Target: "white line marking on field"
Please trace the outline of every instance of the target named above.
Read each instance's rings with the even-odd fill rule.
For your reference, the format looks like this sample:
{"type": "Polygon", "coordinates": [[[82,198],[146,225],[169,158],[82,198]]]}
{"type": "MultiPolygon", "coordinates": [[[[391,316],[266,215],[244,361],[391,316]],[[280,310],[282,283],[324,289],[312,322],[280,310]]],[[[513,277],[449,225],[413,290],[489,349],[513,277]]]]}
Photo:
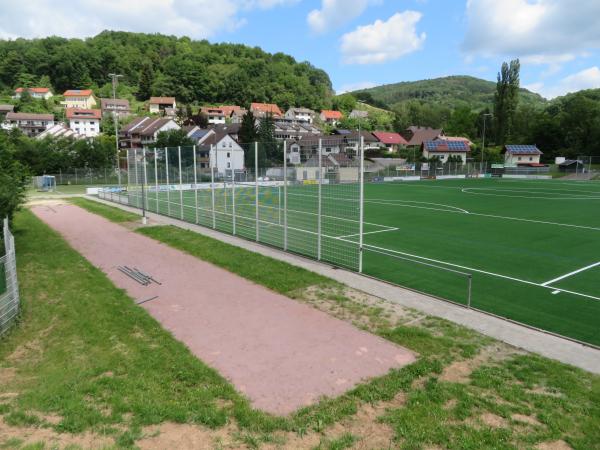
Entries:
{"type": "MultiPolygon", "coordinates": [[[[559,291],[596,300],[600,300],[600,297],[596,297],[591,295],[581,293],[538,283],[509,276],[474,268],[425,257],[413,254],[389,249],[367,244],[363,244],[363,248],[372,248],[386,252],[398,254],[424,260],[441,264],[473,272],[476,272],[500,278],[518,282],[530,285],[559,291]]],[[[348,241],[343,238],[335,238],[346,242],[353,243],[352,241],[348,241]]]]}
{"type": "Polygon", "coordinates": [[[551,293],[554,295],[556,295],[560,293],[562,291],[558,290],[556,290],[551,293]]]}
{"type": "Polygon", "coordinates": [[[600,200],[600,196],[583,196],[579,197],[573,196],[553,197],[541,196],[534,196],[499,194],[490,193],[484,192],[476,192],[479,191],[486,191],[509,192],[515,192],[526,193],[539,194],[539,192],[525,191],[517,191],[505,189],[479,188],[463,188],[461,192],[470,194],[488,196],[515,198],[535,199],[554,200],[600,200]]]}
{"type": "Polygon", "coordinates": [[[588,270],[597,266],[600,266],[600,261],[595,263],[587,266],[566,274],[556,278],[548,281],[541,284],[542,286],[546,286],[569,277],[577,274],[584,271],[588,270]]]}
{"type": "MultiPolygon", "coordinates": [[[[363,232],[363,235],[367,235],[372,234],[387,232],[396,231],[400,229],[398,228],[390,228],[388,229],[380,230],[367,232],[363,232]]],[[[358,236],[360,235],[360,233],[357,233],[353,234],[336,237],[336,239],[340,239],[358,236]]]]}

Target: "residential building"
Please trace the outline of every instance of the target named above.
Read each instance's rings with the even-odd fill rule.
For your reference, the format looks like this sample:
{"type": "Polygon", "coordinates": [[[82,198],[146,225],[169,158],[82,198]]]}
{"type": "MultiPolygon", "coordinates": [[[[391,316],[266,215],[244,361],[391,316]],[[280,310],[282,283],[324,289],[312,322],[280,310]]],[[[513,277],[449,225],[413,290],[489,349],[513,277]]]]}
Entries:
{"type": "Polygon", "coordinates": [[[503,149],[505,160],[505,166],[517,166],[521,165],[538,166],[540,165],[540,158],[543,153],[538,149],[536,145],[505,145],[503,149]]]}
{"type": "Polygon", "coordinates": [[[463,137],[458,137],[442,135],[438,135],[434,140],[458,141],[462,141],[466,143],[471,147],[472,145],[473,147],[473,143],[470,139],[463,137]]]}
{"type": "Polygon", "coordinates": [[[10,112],[14,112],[14,105],[6,104],[0,104],[0,121],[3,121],[5,118],[6,114],[10,112]]]}
{"type": "Polygon", "coordinates": [[[377,140],[380,145],[388,149],[389,152],[398,152],[401,147],[405,147],[408,143],[400,134],[391,132],[376,131],[371,133],[377,140]]]}
{"type": "Polygon", "coordinates": [[[329,125],[336,126],[339,121],[343,119],[343,114],[339,111],[328,110],[325,110],[321,111],[320,116],[321,121],[329,125]]]}
{"type": "Polygon", "coordinates": [[[226,134],[230,136],[237,142],[239,142],[239,132],[242,124],[217,124],[212,127],[216,134],[226,134]]]}
{"type": "Polygon", "coordinates": [[[176,101],[175,97],[151,97],[149,101],[149,112],[153,114],[159,114],[173,117],[176,113],[177,108],[176,101]]]}
{"type": "Polygon", "coordinates": [[[315,111],[307,108],[294,108],[289,108],[285,114],[284,118],[290,121],[312,124],[316,115],[315,111]]]}
{"type": "Polygon", "coordinates": [[[408,141],[408,146],[416,146],[420,147],[425,142],[434,140],[440,136],[444,135],[443,129],[435,129],[430,127],[412,126],[407,128],[403,137],[408,141]]]}
{"type": "Polygon", "coordinates": [[[275,104],[259,103],[251,103],[250,109],[256,118],[262,118],[269,114],[274,118],[282,118],[283,114],[279,107],[275,104]]]}
{"type": "Polygon", "coordinates": [[[349,113],[349,118],[356,119],[364,119],[368,118],[369,114],[369,112],[368,111],[358,110],[352,110],[350,114],[349,113]]]}
{"type": "Polygon", "coordinates": [[[68,138],[77,140],[86,138],[85,136],[76,132],[62,123],[57,123],[48,128],[44,131],[36,136],[36,139],[55,138],[68,138]]]}
{"type": "Polygon", "coordinates": [[[215,127],[207,129],[201,129],[197,126],[189,127],[187,135],[196,143],[197,153],[197,164],[199,168],[205,168],[216,167],[218,175],[231,179],[236,173],[244,172],[244,150],[241,145],[237,142],[237,133],[239,130],[239,125],[216,125],[215,127]]]}
{"type": "Polygon", "coordinates": [[[428,140],[421,145],[422,156],[427,159],[430,159],[436,157],[442,162],[446,162],[451,156],[456,157],[456,156],[460,157],[463,163],[466,163],[468,154],[471,150],[469,145],[463,141],[428,140]]]}
{"type": "Polygon", "coordinates": [[[67,108],[92,109],[97,103],[93,94],[92,90],[86,89],[88,90],[68,90],[63,93],[64,101],[60,103],[67,108]]]}
{"type": "Polygon", "coordinates": [[[19,99],[24,91],[28,92],[32,98],[39,99],[45,99],[47,100],[53,96],[53,94],[49,88],[42,87],[38,87],[24,88],[20,87],[15,90],[14,98],[19,99]]]}
{"type": "Polygon", "coordinates": [[[232,124],[241,124],[242,120],[244,116],[248,111],[249,110],[242,108],[238,108],[240,109],[234,109],[230,112],[229,116],[232,124]]]}
{"type": "Polygon", "coordinates": [[[113,114],[117,114],[120,117],[125,117],[131,114],[131,112],[129,100],[125,99],[121,99],[101,98],[101,110],[103,116],[113,116],[113,114]]]}
{"type": "Polygon", "coordinates": [[[97,136],[100,132],[101,111],[97,109],[90,109],[68,108],[66,111],[66,118],[69,122],[70,129],[81,135],[88,137],[92,137],[97,136]]]}
{"type": "Polygon", "coordinates": [[[167,131],[174,129],[180,129],[180,127],[173,119],[169,118],[143,117],[138,117],[131,122],[120,129],[119,140],[121,148],[126,149],[130,149],[141,148],[152,144],[156,142],[157,137],[160,132],[167,131]]]}
{"type": "Polygon", "coordinates": [[[304,137],[312,136],[322,134],[319,129],[307,122],[296,123],[288,121],[275,121],[274,128],[274,137],[278,140],[283,140],[294,139],[298,140],[304,137]]]}
{"type": "Polygon", "coordinates": [[[199,111],[203,114],[207,116],[208,122],[210,124],[225,124],[227,117],[226,111],[219,107],[204,107],[199,111]]]}
{"type": "Polygon", "coordinates": [[[345,153],[350,159],[354,159],[360,154],[360,136],[363,137],[365,151],[377,142],[375,137],[369,132],[363,131],[359,135],[358,131],[351,131],[347,134],[331,135],[313,135],[305,137],[301,139],[294,139],[287,141],[288,153],[288,159],[291,164],[300,164],[318,153],[320,144],[322,155],[345,153]]]}
{"type": "Polygon", "coordinates": [[[49,127],[54,125],[54,114],[21,113],[8,112],[1,127],[7,130],[14,128],[20,129],[23,133],[30,137],[34,137],[45,131],[49,127]]]}

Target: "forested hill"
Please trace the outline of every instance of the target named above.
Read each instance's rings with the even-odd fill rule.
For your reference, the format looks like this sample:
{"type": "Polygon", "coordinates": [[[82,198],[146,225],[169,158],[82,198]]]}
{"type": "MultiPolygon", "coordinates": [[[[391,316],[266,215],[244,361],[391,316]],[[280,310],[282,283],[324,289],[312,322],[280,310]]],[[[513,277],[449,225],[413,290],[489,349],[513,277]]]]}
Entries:
{"type": "Polygon", "coordinates": [[[282,53],[270,54],[256,48],[234,44],[212,44],[207,41],[194,41],[186,37],[179,38],[166,35],[105,31],[96,36],[85,40],[54,37],[30,40],[0,40],[0,91],[5,94],[12,93],[14,88],[22,86],[36,86],[51,87],[59,94],[68,89],[92,88],[104,95],[110,91],[108,73],[122,73],[120,95],[132,95],[143,101],[152,96],[174,96],[181,102],[248,104],[253,101],[273,102],[285,107],[296,105],[319,109],[331,106],[332,89],[328,74],[306,62],[296,62],[292,57],[282,53]]]}
{"type": "MultiPolygon", "coordinates": [[[[480,110],[487,107],[492,108],[497,83],[469,76],[450,76],[441,78],[391,84],[353,92],[357,98],[373,102],[382,107],[393,109],[408,101],[416,101],[422,104],[433,104],[454,109],[461,107],[468,107],[473,110],[480,110]]],[[[542,105],[547,101],[539,95],[522,88],[520,93],[519,100],[521,104],[542,105]]]]}

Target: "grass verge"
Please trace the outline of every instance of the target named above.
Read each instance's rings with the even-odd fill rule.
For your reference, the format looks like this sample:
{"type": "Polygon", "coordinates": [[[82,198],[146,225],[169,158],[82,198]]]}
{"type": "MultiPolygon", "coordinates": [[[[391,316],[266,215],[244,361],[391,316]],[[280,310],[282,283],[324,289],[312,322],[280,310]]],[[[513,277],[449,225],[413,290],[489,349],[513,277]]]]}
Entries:
{"type": "MultiPolygon", "coordinates": [[[[87,431],[112,439],[118,447],[127,447],[146,436],[148,425],[169,423],[198,425],[216,436],[226,430],[236,446],[258,447],[276,442],[297,448],[344,448],[355,442],[372,443],[377,435],[396,447],[417,448],[435,445],[450,448],[522,448],[562,440],[577,448],[596,448],[600,438],[600,378],[543,358],[518,353],[464,328],[369,298],[361,298],[342,286],[310,272],[190,232],[171,227],[144,228],[137,231],[176,247],[185,245],[188,252],[306,302],[421,354],[419,362],[364,384],[338,398],[323,400],[319,405],[299,411],[288,418],[276,418],[251,409],[247,402],[217,373],[198,360],[109,280],[27,210],[18,214],[15,223],[21,287],[24,307],[21,325],[0,344],[0,407],[3,422],[13,427],[47,429],[78,434],[87,431]],[[273,271],[277,283],[229,262],[228,258],[239,261],[251,256],[265,259],[250,260],[247,266],[260,265],[262,271],[273,271]]],[[[6,435],[5,442],[16,437],[6,435]]]]}

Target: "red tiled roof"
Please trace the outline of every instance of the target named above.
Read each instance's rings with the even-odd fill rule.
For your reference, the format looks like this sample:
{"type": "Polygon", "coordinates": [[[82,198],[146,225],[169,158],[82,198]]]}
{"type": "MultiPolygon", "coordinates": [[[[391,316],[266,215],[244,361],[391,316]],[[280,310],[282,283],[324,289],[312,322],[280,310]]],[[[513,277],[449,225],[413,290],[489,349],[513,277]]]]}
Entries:
{"type": "Polygon", "coordinates": [[[342,119],[343,117],[342,113],[339,111],[327,110],[323,110],[322,112],[321,110],[321,115],[326,119],[342,119]]]}
{"type": "Polygon", "coordinates": [[[230,116],[234,111],[240,111],[242,108],[240,106],[234,105],[225,105],[219,107],[224,113],[226,116],[230,116]]]}
{"type": "MultiPolygon", "coordinates": [[[[47,93],[49,92],[49,88],[39,87],[33,87],[31,88],[27,88],[27,89],[29,92],[38,93],[47,93]]],[[[24,88],[20,87],[15,90],[16,93],[21,93],[26,89],[24,88]]]]}
{"type": "Polygon", "coordinates": [[[251,103],[251,105],[250,109],[254,112],[258,112],[267,114],[268,113],[281,116],[283,114],[279,107],[275,104],[259,103],[251,103]]]}
{"type": "Polygon", "coordinates": [[[84,89],[86,90],[68,90],[63,93],[63,96],[67,97],[71,96],[75,96],[79,97],[83,96],[85,97],[93,95],[93,91],[88,89],[84,89]]]}
{"type": "Polygon", "coordinates": [[[378,140],[384,144],[395,145],[407,145],[407,142],[400,134],[391,132],[374,131],[372,133],[378,140]]]}
{"type": "Polygon", "coordinates": [[[101,110],[97,109],[88,109],[70,108],[66,108],[66,118],[69,119],[101,119],[101,110]]]}
{"type": "Polygon", "coordinates": [[[468,144],[466,145],[472,146],[473,144],[474,143],[467,138],[463,137],[455,137],[451,136],[439,135],[433,140],[443,140],[455,142],[457,141],[460,142],[464,142],[468,144]]]}
{"type": "Polygon", "coordinates": [[[149,104],[169,104],[171,105],[176,102],[175,98],[173,97],[151,97],[149,101],[149,104]]]}

